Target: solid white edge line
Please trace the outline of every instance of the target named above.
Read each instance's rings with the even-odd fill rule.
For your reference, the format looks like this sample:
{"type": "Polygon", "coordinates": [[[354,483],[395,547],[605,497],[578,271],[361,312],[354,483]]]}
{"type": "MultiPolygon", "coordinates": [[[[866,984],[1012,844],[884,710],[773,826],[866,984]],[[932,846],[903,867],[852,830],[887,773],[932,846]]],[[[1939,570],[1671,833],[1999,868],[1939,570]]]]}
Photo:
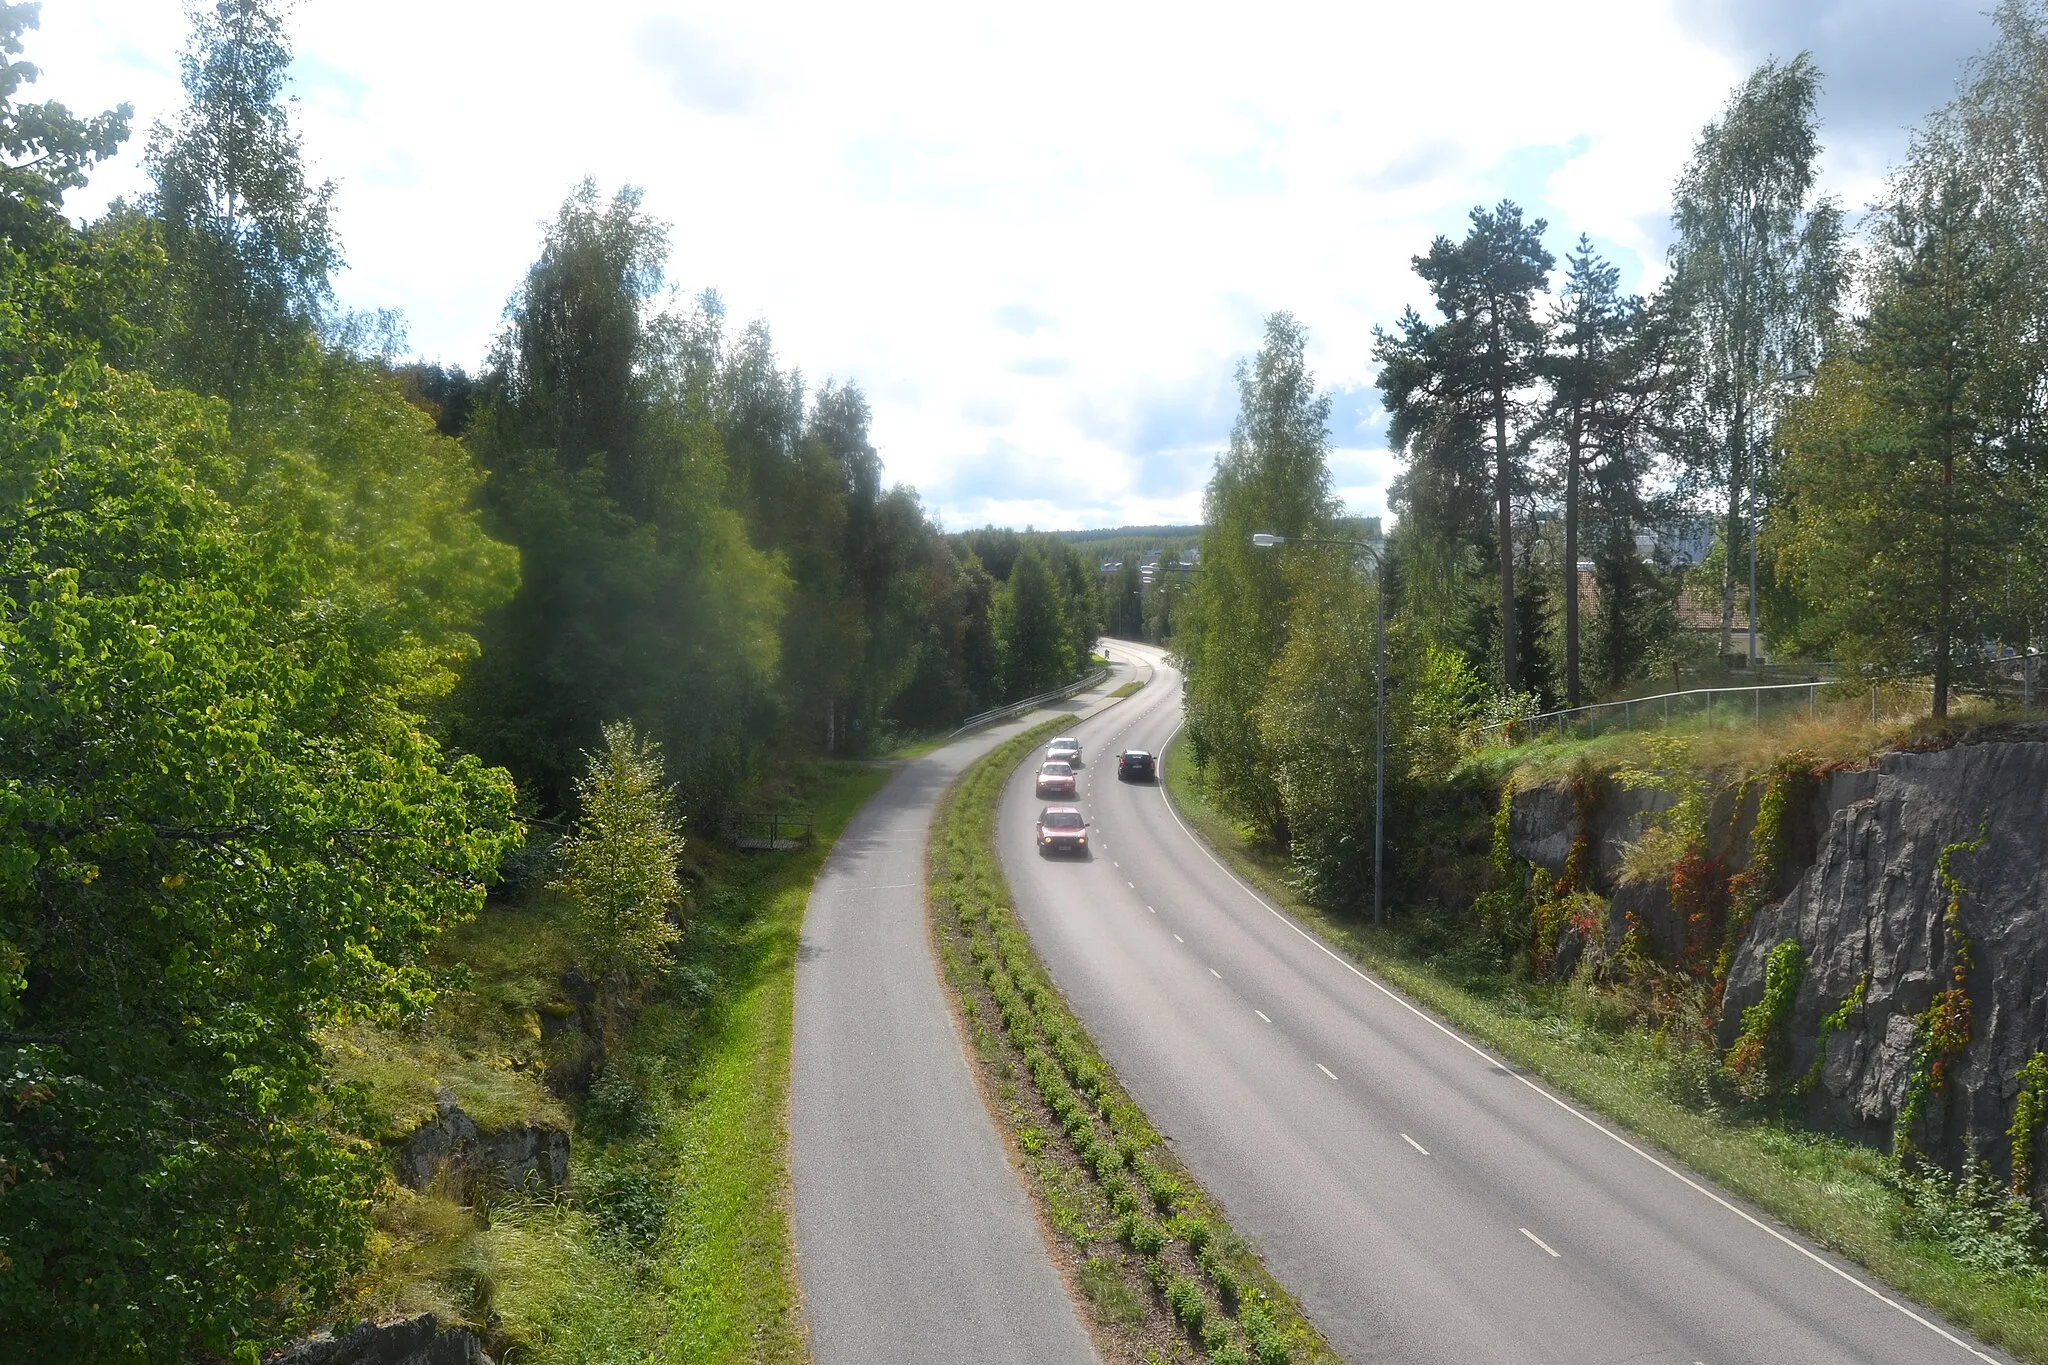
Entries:
{"type": "Polygon", "coordinates": [[[1520,1228],[1519,1230],[1523,1235],[1553,1258],[1561,1259],[1560,1254],[1527,1228],[1520,1228]]]}
{"type": "Polygon", "coordinates": [[[1427,1149],[1405,1132],[1399,1135],[1412,1147],[1421,1154],[1426,1157],[1430,1155],[1427,1149]]]}
{"type": "MultiPolygon", "coordinates": [[[[2003,1365],[1997,1358],[1977,1349],[1938,1325],[1669,1165],[1498,1059],[1391,988],[1383,984],[1326,945],[1237,877],[1183,822],[1167,796],[1163,777],[1157,790],[1170,816],[1190,842],[1247,896],[1283,924],[1361,980],[1465,1048],[1622,1147],[1789,1248],[1969,1354],[1992,1365],[2003,1365]]],[[[1185,716],[1160,747],[1163,756],[1185,722],[1185,716]]]]}
{"type": "Polygon", "coordinates": [[[1334,1081],[1337,1079],[1335,1073],[1318,1061],[1315,1065],[1330,1079],[1334,1081]]]}

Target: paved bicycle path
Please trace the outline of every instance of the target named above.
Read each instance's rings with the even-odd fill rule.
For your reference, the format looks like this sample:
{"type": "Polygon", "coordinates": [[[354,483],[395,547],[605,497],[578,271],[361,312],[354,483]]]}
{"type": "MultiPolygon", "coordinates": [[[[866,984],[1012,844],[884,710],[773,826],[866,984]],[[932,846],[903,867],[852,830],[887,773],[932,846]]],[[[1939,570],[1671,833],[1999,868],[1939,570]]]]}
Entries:
{"type": "Polygon", "coordinates": [[[1006,739],[1058,712],[1088,715],[1131,674],[1130,655],[1122,655],[1105,683],[1067,702],[964,738],[906,765],[845,828],[812,889],[800,942],[796,979],[790,1126],[797,1259],[814,1358],[822,1365],[936,1361],[1041,1363],[1094,1362],[1095,1352],[1053,1267],[1029,1201],[983,1106],[938,978],[925,921],[925,852],[936,801],[966,767],[1006,739]]]}

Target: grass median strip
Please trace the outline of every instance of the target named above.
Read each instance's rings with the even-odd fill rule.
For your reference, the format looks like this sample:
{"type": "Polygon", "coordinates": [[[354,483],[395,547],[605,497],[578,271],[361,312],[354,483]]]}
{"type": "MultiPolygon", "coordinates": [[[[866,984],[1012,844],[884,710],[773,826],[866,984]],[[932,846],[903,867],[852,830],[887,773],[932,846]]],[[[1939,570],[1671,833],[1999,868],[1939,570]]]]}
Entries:
{"type": "MultiPolygon", "coordinates": [[[[1747,1118],[1697,1100],[1683,1068],[1645,1031],[1621,1028],[1578,1007],[1570,985],[1461,979],[1428,959],[1427,945],[1406,936],[1399,921],[1384,930],[1329,914],[1303,902],[1291,885],[1284,859],[1253,846],[1242,830],[1212,805],[1177,739],[1163,762],[1162,782],[1181,817],[1237,875],[1328,943],[1440,1017],[1591,1110],[1657,1146],[1725,1189],[1746,1198],[1822,1247],[1839,1253],[1914,1300],[2026,1361],[2048,1363],[2048,1277],[2035,1271],[1988,1274],[1967,1264],[1947,1242],[1928,1235],[1928,1219],[1901,1197],[1889,1159],[1876,1150],[1779,1121],[1747,1118]]],[[[1929,1335],[1930,1352],[1949,1349],[1929,1335]]]]}
{"type": "Polygon", "coordinates": [[[1063,718],[1012,739],[970,769],[941,802],[929,850],[932,930],[944,980],[954,999],[1000,1131],[1005,1134],[1046,1225],[1062,1275],[1078,1292],[1099,1351],[1110,1362],[1208,1361],[1223,1365],[1335,1361],[1334,1355],[1125,1093],[1047,976],[1012,910],[996,847],[996,812],[1007,777],[1024,754],[1072,721],[1063,718]]]}

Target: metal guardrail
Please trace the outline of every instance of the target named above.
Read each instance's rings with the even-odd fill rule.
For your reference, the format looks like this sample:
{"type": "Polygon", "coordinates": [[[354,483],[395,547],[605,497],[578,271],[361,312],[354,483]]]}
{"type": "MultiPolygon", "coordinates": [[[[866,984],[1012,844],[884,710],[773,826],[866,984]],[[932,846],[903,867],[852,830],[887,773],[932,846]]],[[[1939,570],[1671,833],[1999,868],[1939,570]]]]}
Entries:
{"type": "MultiPolygon", "coordinates": [[[[1787,701],[1797,706],[1801,692],[1810,717],[1817,713],[1822,689],[1833,688],[1844,699],[1868,690],[1872,722],[1879,718],[1881,690],[1910,686],[1917,691],[1928,686],[1924,673],[1866,678],[1815,678],[1795,683],[1693,689],[1558,710],[1523,719],[1492,722],[1476,729],[1480,736],[1498,733],[1505,744],[1521,743],[1547,731],[1560,736],[1583,721],[1590,736],[1600,732],[1603,717],[1627,730],[1635,728],[1640,718],[1668,725],[1675,714],[1682,720],[1697,698],[1697,713],[1710,725],[1715,724],[1717,698],[1731,699],[1720,711],[1737,724],[1746,713],[1751,724],[1760,724],[1766,703],[1776,707],[1787,701]]],[[[1989,661],[1994,665],[2018,665],[2010,686],[2018,692],[2023,714],[2033,710],[2038,701],[2034,677],[2041,656],[2038,652],[1989,661]]]]}
{"type": "Polygon", "coordinates": [[[1759,722],[1766,694],[1775,694],[1771,700],[1794,700],[1789,694],[1804,693],[1810,715],[1817,707],[1820,688],[1844,686],[1840,681],[1814,680],[1799,683],[1756,685],[1730,688],[1701,688],[1563,709],[1522,719],[1492,722],[1477,729],[1482,736],[1498,732],[1505,743],[1519,743],[1550,730],[1560,736],[1583,720],[1590,733],[1598,734],[1602,717],[1618,712],[1621,728],[1634,728],[1638,712],[1655,718],[1658,724],[1669,724],[1676,701],[1681,718],[1695,699],[1699,700],[1698,712],[1713,724],[1717,696],[1747,700],[1746,708],[1740,700],[1723,710],[1738,715],[1747,708],[1753,723],[1759,722]]]}
{"type": "Polygon", "coordinates": [[[1106,679],[1110,671],[1106,665],[1095,669],[1077,681],[1062,688],[982,713],[968,719],[948,735],[949,740],[978,728],[1007,719],[1050,702],[1066,699],[1106,679]]]}

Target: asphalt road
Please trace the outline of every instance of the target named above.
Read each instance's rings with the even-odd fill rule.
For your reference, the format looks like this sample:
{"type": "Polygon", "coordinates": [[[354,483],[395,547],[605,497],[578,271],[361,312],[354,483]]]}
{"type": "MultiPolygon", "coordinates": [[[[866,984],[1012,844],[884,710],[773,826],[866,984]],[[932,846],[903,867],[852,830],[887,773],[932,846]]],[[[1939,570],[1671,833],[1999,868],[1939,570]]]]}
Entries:
{"type": "Polygon", "coordinates": [[[927,835],[937,799],[964,768],[1000,742],[1062,710],[1082,715],[1102,705],[1102,694],[1132,676],[1127,662],[1093,693],[963,739],[905,766],[843,831],[810,893],[796,967],[790,1127],[797,1260],[814,1358],[822,1365],[948,1361],[1027,1365],[1094,1361],[1093,1349],[1054,1270],[1034,1215],[980,1098],[938,980],[924,910],[927,835]]]}
{"type": "Polygon", "coordinates": [[[1088,859],[1044,859],[1035,854],[1030,762],[1011,780],[999,823],[1014,902],[1048,968],[1127,1087],[1335,1346],[1352,1362],[1671,1362],[1675,1365],[1909,1365],[2003,1359],[1642,1145],[1597,1121],[1363,974],[1236,881],[1181,824],[1158,786],[1117,782],[1113,754],[1126,747],[1160,751],[1180,722],[1179,680],[1162,662],[1153,685],[1075,730],[1086,746],[1081,795],[1094,825],[1088,859]]]}

